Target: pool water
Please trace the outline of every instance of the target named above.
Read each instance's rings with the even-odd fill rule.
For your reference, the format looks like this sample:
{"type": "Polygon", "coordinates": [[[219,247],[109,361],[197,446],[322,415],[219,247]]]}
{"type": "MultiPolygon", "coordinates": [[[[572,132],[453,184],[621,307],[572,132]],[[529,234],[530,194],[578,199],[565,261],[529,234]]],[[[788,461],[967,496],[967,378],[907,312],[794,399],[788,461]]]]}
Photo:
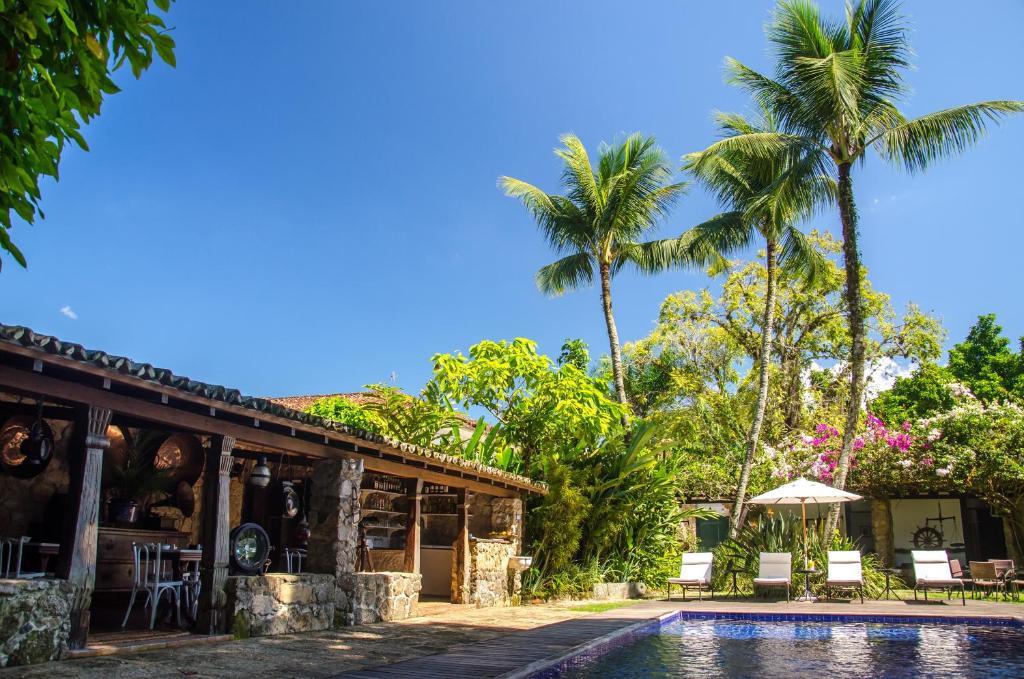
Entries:
{"type": "Polygon", "coordinates": [[[682,619],[667,623],[635,641],[592,659],[581,658],[570,661],[568,668],[557,670],[546,676],[581,678],[608,677],[757,677],[895,677],[1024,677],[1024,631],[1019,627],[978,625],[787,622],[716,619],[682,619]]]}

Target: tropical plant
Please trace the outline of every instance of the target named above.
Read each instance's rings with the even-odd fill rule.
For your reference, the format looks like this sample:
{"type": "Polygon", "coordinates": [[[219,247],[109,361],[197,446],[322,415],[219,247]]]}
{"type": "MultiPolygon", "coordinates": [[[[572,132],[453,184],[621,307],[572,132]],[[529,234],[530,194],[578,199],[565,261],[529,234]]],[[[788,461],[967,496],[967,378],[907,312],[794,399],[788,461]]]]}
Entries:
{"type": "Polygon", "coordinates": [[[536,284],[546,294],[558,295],[598,279],[609,342],[615,391],[619,402],[627,405],[619,338],[612,309],[611,279],[629,264],[644,273],[653,274],[684,264],[676,238],[642,242],[641,238],[655,226],[685,189],[685,183],[672,183],[672,169],[663,151],[656,146],[654,138],[633,134],[619,144],[601,144],[596,172],[583,143],[575,135],[567,134],[560,139],[564,146],[554,152],[566,164],[561,178],[566,195],[548,194],[530,183],[504,176],[498,180],[506,194],[519,199],[534,217],[553,250],[564,257],[538,270],[536,284]]]}
{"type": "Polygon", "coordinates": [[[152,64],[154,52],[168,65],[175,65],[174,41],[167,33],[163,19],[151,11],[150,4],[166,13],[172,0],[23,0],[0,3],[0,42],[3,46],[4,67],[0,70],[0,249],[7,252],[22,266],[26,266],[25,256],[11,240],[12,211],[28,224],[43,213],[37,208],[41,197],[39,177],[59,177],[59,161],[68,141],[87,151],[88,147],[80,128],[98,115],[105,95],[119,92],[111,74],[127,61],[136,79],[152,64]]]}
{"type": "Polygon", "coordinates": [[[618,429],[625,408],[608,397],[605,385],[590,377],[570,361],[557,367],[547,356],[538,353],[534,341],[522,338],[511,341],[483,341],[470,347],[468,357],[460,353],[434,355],[434,374],[424,391],[427,399],[443,405],[485,409],[502,428],[504,439],[517,448],[522,456],[524,474],[539,476],[545,473],[545,458],[570,457],[580,450],[590,448],[618,429]]]}
{"type": "Polygon", "coordinates": [[[167,491],[170,485],[171,477],[169,470],[156,467],[154,463],[156,453],[160,445],[166,438],[166,434],[149,431],[141,431],[131,442],[121,465],[106,465],[104,485],[110,496],[125,500],[141,501],[154,494],[167,491]]]}
{"type": "MultiPolygon", "coordinates": [[[[766,30],[776,56],[774,77],[763,75],[731,58],[727,63],[731,81],[750,92],[756,101],[778,121],[779,131],[755,131],[721,140],[709,150],[735,148],[768,158],[785,151],[836,178],[839,214],[842,227],[847,306],[851,338],[850,387],[836,484],[843,487],[862,404],[865,358],[865,330],[860,281],[860,255],[852,177],[853,164],[864,161],[870,148],[885,159],[912,172],[923,170],[934,161],[955,155],[982,139],[988,124],[1024,110],[1024,101],[996,100],[954,107],[909,120],[896,107],[908,89],[903,76],[909,65],[908,29],[897,0],[860,0],[847,3],[845,21],[836,22],[822,17],[817,6],[807,0],[787,0],[779,3],[766,30]]],[[[830,513],[829,528],[834,528],[838,519],[838,509],[830,513]]]]}
{"type": "Polygon", "coordinates": [[[370,432],[385,433],[385,425],[378,421],[363,405],[343,396],[333,396],[319,399],[306,408],[305,412],[342,424],[370,432]]]}
{"type": "Polygon", "coordinates": [[[482,417],[477,421],[473,432],[466,441],[461,442],[461,455],[467,459],[474,460],[483,464],[511,472],[518,473],[522,471],[522,457],[513,445],[509,443],[501,425],[488,425],[482,417]]]}
{"type": "MultiPolygon", "coordinates": [[[[753,358],[758,367],[757,402],[745,444],[746,450],[735,494],[730,524],[730,535],[735,535],[744,517],[746,492],[767,406],[779,267],[796,273],[810,286],[827,270],[825,258],[795,225],[834,195],[834,182],[802,157],[781,151],[774,156],[750,153],[744,148],[719,147],[687,155],[684,167],[694,173],[700,183],[716,196],[725,211],[684,234],[686,259],[704,266],[725,266],[727,257],[750,247],[759,235],[763,243],[766,278],[760,343],[753,358]]],[[[726,137],[778,132],[770,111],[764,111],[759,121],[751,121],[737,114],[718,114],[719,131],[726,137]]]]}

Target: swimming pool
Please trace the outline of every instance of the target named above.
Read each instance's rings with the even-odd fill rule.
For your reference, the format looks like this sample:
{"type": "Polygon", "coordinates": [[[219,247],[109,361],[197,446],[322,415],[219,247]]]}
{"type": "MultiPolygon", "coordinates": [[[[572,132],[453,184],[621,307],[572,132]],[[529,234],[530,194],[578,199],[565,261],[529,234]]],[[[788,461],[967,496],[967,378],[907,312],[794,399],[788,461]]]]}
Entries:
{"type": "Polygon", "coordinates": [[[584,679],[600,677],[808,677],[937,677],[941,676],[1024,677],[1024,630],[1017,624],[943,623],[838,621],[815,621],[685,618],[677,617],[661,624],[656,623],[633,631],[621,642],[565,661],[533,676],[584,679]]]}

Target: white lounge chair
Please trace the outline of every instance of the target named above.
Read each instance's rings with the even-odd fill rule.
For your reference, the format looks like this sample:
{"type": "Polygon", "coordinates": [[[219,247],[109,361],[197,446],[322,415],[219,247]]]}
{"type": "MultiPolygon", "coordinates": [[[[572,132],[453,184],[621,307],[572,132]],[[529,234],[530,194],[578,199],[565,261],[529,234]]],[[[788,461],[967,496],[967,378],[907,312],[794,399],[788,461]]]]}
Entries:
{"type": "Polygon", "coordinates": [[[788,552],[780,553],[760,553],[758,575],[753,581],[754,588],[761,587],[784,587],[786,592],[786,601],[790,600],[792,554],[788,552]]]}
{"type": "Polygon", "coordinates": [[[860,551],[828,551],[828,568],[826,584],[826,592],[831,600],[833,590],[850,590],[859,593],[861,603],[864,603],[863,588],[863,576],[860,551]]]}
{"type": "Polygon", "coordinates": [[[695,587],[698,591],[698,598],[702,600],[702,591],[706,589],[710,590],[712,599],[714,595],[712,580],[713,554],[709,552],[702,553],[686,553],[682,554],[680,573],[679,578],[668,578],[668,600],[671,600],[671,589],[672,585],[682,586],[684,600],[686,597],[686,591],[688,587],[695,587]]]}
{"type": "Polygon", "coordinates": [[[914,596],[917,601],[917,593],[919,589],[923,591],[926,602],[928,589],[946,590],[948,598],[952,589],[959,588],[961,592],[962,604],[966,605],[964,581],[953,577],[950,567],[948,555],[944,550],[912,550],[912,557],[915,574],[914,596]]]}

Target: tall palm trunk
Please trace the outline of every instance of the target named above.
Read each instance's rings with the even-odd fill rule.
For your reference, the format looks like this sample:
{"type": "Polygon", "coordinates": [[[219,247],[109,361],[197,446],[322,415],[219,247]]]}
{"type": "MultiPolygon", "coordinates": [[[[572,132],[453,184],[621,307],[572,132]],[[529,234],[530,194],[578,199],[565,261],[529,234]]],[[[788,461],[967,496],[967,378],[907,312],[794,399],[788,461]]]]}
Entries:
{"type": "Polygon", "coordinates": [[[776,242],[769,237],[766,249],[766,292],[760,353],[759,380],[759,389],[755,415],[746,441],[746,453],[736,493],[730,529],[730,537],[735,538],[742,524],[745,513],[745,499],[751,471],[766,410],[769,387],[769,373],[775,309],[776,283],[776,242]]]}
{"type": "MultiPolygon", "coordinates": [[[[864,387],[865,353],[865,332],[860,279],[860,255],[858,246],[857,215],[852,191],[851,164],[843,163],[838,166],[838,199],[843,237],[844,268],[846,277],[845,296],[848,309],[851,338],[850,373],[850,389],[840,454],[834,477],[834,485],[838,488],[844,488],[849,467],[853,443],[858,426],[864,387]]],[[[838,524],[840,505],[835,503],[830,511],[823,540],[829,541],[838,524]]]]}
{"type": "MultiPolygon", "coordinates": [[[[613,375],[615,385],[617,400],[624,405],[628,405],[625,389],[620,344],[612,307],[610,280],[611,276],[610,265],[602,262],[599,267],[601,287],[601,295],[609,340],[613,375]]],[[[622,423],[626,423],[625,416],[622,423]]]]}

